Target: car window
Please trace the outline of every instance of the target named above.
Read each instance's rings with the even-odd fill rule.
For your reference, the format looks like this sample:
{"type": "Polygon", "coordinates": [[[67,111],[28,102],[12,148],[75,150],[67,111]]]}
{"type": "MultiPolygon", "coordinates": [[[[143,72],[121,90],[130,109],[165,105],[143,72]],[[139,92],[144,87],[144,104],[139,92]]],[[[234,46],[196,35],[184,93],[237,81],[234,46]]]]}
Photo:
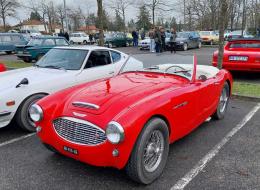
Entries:
{"type": "Polygon", "coordinates": [[[54,39],[45,39],[45,42],[44,40],[43,45],[50,46],[54,46],[55,44],[54,39]]]}
{"type": "Polygon", "coordinates": [[[242,43],[244,42],[240,43],[231,43],[230,48],[260,48],[260,42],[250,42],[252,43],[248,42],[242,43]]]}
{"type": "Polygon", "coordinates": [[[106,65],[111,64],[111,60],[110,56],[109,51],[92,51],[90,55],[86,64],[85,68],[89,68],[93,67],[102,66],[106,65]]]}
{"type": "Polygon", "coordinates": [[[74,34],[74,37],[81,37],[80,34],[74,34]]]}
{"type": "Polygon", "coordinates": [[[29,41],[28,45],[33,46],[38,46],[42,44],[43,40],[41,39],[33,39],[29,41]]]}
{"type": "Polygon", "coordinates": [[[12,41],[11,36],[7,36],[3,35],[5,36],[1,36],[2,41],[5,42],[11,42],[12,41]]]}
{"type": "Polygon", "coordinates": [[[111,53],[112,59],[114,63],[117,62],[121,60],[121,54],[117,52],[113,51],[111,51],[111,53]]]}
{"type": "Polygon", "coordinates": [[[21,37],[16,35],[12,36],[11,35],[12,41],[19,42],[21,41],[21,37]]]}
{"type": "Polygon", "coordinates": [[[65,39],[56,39],[56,45],[60,46],[67,45],[68,45],[68,44],[65,39]]]}

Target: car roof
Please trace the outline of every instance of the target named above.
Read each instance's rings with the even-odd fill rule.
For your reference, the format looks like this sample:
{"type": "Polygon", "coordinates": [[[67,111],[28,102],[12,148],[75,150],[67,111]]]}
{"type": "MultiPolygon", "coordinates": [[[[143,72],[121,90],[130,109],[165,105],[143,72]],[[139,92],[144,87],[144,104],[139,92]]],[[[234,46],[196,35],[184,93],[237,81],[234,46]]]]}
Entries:
{"type": "Polygon", "coordinates": [[[21,35],[23,34],[17,33],[0,33],[0,35],[21,35]]]}
{"type": "Polygon", "coordinates": [[[229,42],[233,42],[242,41],[256,41],[260,42],[260,38],[239,38],[237,39],[233,39],[229,40],[229,42]]]}
{"type": "Polygon", "coordinates": [[[103,49],[107,50],[111,50],[119,52],[116,50],[111,49],[109,48],[97,46],[89,45],[82,46],[76,45],[74,46],[65,46],[53,47],[56,49],[70,49],[85,50],[90,50],[88,51],[97,50],[105,50],[103,49]]]}
{"type": "Polygon", "coordinates": [[[32,38],[34,39],[66,39],[64,37],[56,36],[38,36],[36,37],[32,38]]]}

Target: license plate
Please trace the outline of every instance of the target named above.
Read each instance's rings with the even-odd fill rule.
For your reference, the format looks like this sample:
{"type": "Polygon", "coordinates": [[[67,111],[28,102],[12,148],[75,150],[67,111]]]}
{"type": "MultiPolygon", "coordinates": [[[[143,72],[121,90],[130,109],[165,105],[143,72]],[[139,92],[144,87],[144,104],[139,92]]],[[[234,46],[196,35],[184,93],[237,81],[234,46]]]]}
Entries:
{"type": "Polygon", "coordinates": [[[248,57],[246,56],[230,56],[229,59],[231,61],[247,61],[248,59],[248,57]]]}
{"type": "Polygon", "coordinates": [[[64,151],[65,151],[75,155],[78,155],[78,150],[65,146],[63,147],[64,151]]]}

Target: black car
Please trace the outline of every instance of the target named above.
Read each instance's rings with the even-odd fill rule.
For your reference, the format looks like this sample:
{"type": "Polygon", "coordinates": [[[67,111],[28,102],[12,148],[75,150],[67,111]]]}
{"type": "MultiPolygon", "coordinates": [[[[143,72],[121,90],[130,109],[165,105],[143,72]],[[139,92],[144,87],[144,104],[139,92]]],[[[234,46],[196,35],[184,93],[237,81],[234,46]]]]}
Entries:
{"type": "Polygon", "coordinates": [[[192,32],[181,32],[177,33],[176,44],[176,48],[185,51],[191,48],[201,48],[202,42],[200,36],[198,32],[194,32],[190,31],[192,32]]]}

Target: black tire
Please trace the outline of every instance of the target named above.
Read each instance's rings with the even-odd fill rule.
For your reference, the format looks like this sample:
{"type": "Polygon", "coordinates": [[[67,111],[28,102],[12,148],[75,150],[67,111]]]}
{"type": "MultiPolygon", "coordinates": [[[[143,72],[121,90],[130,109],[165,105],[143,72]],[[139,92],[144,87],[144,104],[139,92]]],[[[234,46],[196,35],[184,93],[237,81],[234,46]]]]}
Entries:
{"type": "Polygon", "coordinates": [[[201,41],[200,43],[199,41],[197,48],[200,49],[201,49],[202,45],[201,41]]]}
{"type": "Polygon", "coordinates": [[[188,45],[189,44],[185,43],[183,45],[183,51],[187,51],[188,49],[188,45]]]}
{"type": "Polygon", "coordinates": [[[214,46],[214,41],[212,39],[210,42],[211,47],[213,44],[214,46]]]}
{"type": "Polygon", "coordinates": [[[6,51],[6,55],[7,53],[8,55],[12,54],[12,51],[6,51]]]}
{"type": "Polygon", "coordinates": [[[36,129],[31,119],[30,120],[29,111],[30,106],[34,104],[36,102],[41,99],[47,95],[41,94],[36,94],[38,95],[34,95],[26,99],[19,107],[16,113],[16,114],[15,118],[18,125],[20,127],[24,130],[28,132],[35,132],[36,129]]]}
{"type": "Polygon", "coordinates": [[[39,54],[36,59],[36,61],[38,61],[45,55],[43,54],[39,54]]]}
{"type": "Polygon", "coordinates": [[[70,44],[74,44],[74,41],[72,40],[71,39],[70,44]]]}
{"type": "Polygon", "coordinates": [[[32,61],[33,60],[29,57],[25,57],[24,59],[23,57],[23,61],[27,63],[31,63],[32,61]]]}
{"type": "MultiPolygon", "coordinates": [[[[149,184],[151,183],[159,177],[162,173],[166,164],[168,156],[169,148],[169,133],[167,124],[162,120],[158,118],[154,118],[149,121],[144,127],[141,133],[138,138],[133,150],[129,159],[126,167],[126,171],[129,177],[135,181],[139,183],[145,184],[149,184]],[[155,133],[154,132],[158,133],[159,132],[163,138],[164,140],[163,147],[163,151],[162,151],[159,163],[156,164],[156,168],[152,171],[148,171],[145,166],[144,159],[145,148],[147,148],[146,150],[148,150],[148,141],[151,139],[151,135],[155,133]]],[[[159,157],[156,161],[157,163],[158,161],[159,157]]],[[[156,149],[157,150],[158,146],[156,149]]]]}
{"type": "Polygon", "coordinates": [[[215,112],[212,116],[214,119],[219,120],[223,119],[225,115],[228,105],[230,97],[230,88],[228,83],[226,81],[220,95],[219,100],[218,106],[215,112]],[[222,104],[225,102],[222,101],[224,90],[227,94],[227,98],[226,102],[224,106],[224,109],[222,104]]]}
{"type": "Polygon", "coordinates": [[[83,44],[86,45],[87,43],[86,39],[85,41],[84,39],[83,44]]]}
{"type": "Polygon", "coordinates": [[[49,145],[48,144],[42,143],[45,148],[50,151],[56,154],[60,154],[56,149],[49,145]]]}

